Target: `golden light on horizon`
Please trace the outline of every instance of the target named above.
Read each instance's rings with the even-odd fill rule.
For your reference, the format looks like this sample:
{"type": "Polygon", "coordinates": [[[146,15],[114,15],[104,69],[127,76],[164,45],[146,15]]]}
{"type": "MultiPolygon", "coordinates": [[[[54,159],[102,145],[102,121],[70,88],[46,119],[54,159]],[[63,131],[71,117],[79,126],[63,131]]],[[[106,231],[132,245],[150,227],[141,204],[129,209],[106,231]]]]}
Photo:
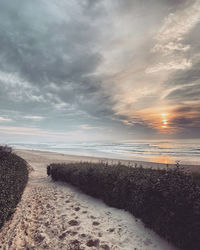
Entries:
{"type": "Polygon", "coordinates": [[[161,155],[159,156],[151,156],[147,159],[151,162],[158,162],[166,164],[172,164],[176,161],[175,160],[173,157],[165,155],[161,155]]]}

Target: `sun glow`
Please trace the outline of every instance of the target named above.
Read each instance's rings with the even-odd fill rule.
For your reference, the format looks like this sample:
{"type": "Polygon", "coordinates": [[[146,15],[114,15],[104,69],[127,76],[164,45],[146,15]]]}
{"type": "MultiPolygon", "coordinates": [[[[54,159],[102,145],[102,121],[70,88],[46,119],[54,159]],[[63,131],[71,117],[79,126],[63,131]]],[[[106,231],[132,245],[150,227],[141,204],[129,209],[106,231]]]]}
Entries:
{"type": "Polygon", "coordinates": [[[162,156],[151,156],[147,159],[151,162],[158,162],[166,164],[171,164],[175,162],[175,159],[173,157],[164,155],[160,155],[162,156]]]}
{"type": "Polygon", "coordinates": [[[161,116],[161,121],[162,123],[161,128],[163,129],[167,129],[168,127],[168,113],[162,113],[161,116]]]}
{"type": "Polygon", "coordinates": [[[137,113],[141,115],[141,117],[148,125],[162,133],[173,134],[176,130],[176,129],[173,125],[173,119],[176,117],[175,114],[171,108],[166,106],[157,107],[153,109],[151,108],[147,108],[137,113]]]}

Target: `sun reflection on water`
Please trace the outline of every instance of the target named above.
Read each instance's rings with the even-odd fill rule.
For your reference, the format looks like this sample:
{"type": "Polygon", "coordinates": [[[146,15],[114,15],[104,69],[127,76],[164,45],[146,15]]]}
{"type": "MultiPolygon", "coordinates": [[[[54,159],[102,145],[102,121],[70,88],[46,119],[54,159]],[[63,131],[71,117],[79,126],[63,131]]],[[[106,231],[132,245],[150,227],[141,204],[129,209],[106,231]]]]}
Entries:
{"type": "Polygon", "coordinates": [[[175,159],[173,157],[169,156],[165,156],[161,155],[163,156],[152,156],[148,157],[148,161],[153,162],[158,162],[166,164],[173,164],[175,163],[175,159]]]}

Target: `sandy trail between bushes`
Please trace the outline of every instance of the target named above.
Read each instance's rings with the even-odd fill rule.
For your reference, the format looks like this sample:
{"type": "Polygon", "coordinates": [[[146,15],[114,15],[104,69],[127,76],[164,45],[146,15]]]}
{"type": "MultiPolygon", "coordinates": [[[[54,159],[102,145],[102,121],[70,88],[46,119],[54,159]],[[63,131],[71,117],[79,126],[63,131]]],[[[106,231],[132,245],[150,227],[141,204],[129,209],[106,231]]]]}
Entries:
{"type": "MultiPolygon", "coordinates": [[[[0,243],[1,249],[50,249],[54,250],[59,249],[98,249],[107,250],[111,249],[116,250],[151,250],[155,249],[159,250],[173,250],[173,247],[150,230],[145,228],[141,222],[125,211],[108,207],[102,202],[85,195],[76,189],[66,184],[52,181],[46,174],[46,167],[49,163],[56,162],[67,162],[77,160],[76,156],[70,156],[53,153],[47,153],[38,151],[16,150],[17,154],[24,158],[33,169],[30,174],[28,183],[21,200],[11,220],[5,224],[0,233],[0,243]]],[[[78,160],[85,160],[82,158],[78,157],[78,160]]]]}

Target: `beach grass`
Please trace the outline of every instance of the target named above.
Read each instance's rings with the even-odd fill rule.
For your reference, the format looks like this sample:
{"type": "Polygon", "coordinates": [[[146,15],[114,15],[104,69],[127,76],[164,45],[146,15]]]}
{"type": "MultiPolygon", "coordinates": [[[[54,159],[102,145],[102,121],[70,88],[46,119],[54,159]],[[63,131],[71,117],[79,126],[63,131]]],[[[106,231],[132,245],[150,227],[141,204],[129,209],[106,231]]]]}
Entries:
{"type": "Polygon", "coordinates": [[[200,249],[200,193],[199,176],[187,174],[182,171],[178,165],[176,169],[166,169],[162,170],[154,169],[147,169],[140,167],[127,166],[120,164],[109,165],[108,163],[98,163],[80,162],[82,163],[58,164],[50,164],[47,168],[47,173],[56,181],[62,181],[70,183],[79,188],[84,192],[94,197],[102,199],[108,205],[118,208],[124,209],[130,212],[135,216],[139,218],[150,228],[180,248],[190,250],[196,250],[200,249]]]}
{"type": "Polygon", "coordinates": [[[199,186],[200,184],[200,174],[198,173],[191,173],[191,175],[195,183],[196,182],[199,186]]]}
{"type": "Polygon", "coordinates": [[[28,178],[28,171],[26,162],[20,157],[13,153],[11,148],[6,146],[0,146],[0,228],[1,228],[6,220],[11,216],[20,200],[22,194],[27,182],[28,178]]]}

